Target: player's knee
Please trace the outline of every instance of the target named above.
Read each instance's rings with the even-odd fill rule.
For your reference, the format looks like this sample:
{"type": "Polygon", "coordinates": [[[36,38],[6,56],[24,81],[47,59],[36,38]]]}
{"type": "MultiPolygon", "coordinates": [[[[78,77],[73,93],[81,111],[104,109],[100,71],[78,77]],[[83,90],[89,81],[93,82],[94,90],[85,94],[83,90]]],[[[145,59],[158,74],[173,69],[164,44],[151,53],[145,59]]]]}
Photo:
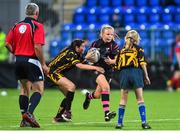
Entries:
{"type": "Polygon", "coordinates": [[[33,92],[39,92],[42,96],[44,91],[44,86],[43,82],[35,82],[37,83],[33,83],[32,88],[33,92]]]}
{"type": "Polygon", "coordinates": [[[68,84],[67,89],[69,91],[74,92],[76,88],[77,87],[73,84],[68,84]]]}
{"type": "Polygon", "coordinates": [[[105,85],[102,87],[102,91],[104,91],[109,92],[110,90],[110,86],[109,85],[105,85]]]}

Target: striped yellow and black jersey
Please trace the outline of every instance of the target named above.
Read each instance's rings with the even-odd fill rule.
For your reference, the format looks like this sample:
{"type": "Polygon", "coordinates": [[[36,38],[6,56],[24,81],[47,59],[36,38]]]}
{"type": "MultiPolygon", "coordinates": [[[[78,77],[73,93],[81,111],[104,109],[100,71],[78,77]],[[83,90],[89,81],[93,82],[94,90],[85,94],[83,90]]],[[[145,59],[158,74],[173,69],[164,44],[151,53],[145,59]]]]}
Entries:
{"type": "Polygon", "coordinates": [[[70,48],[67,48],[62,51],[50,62],[48,66],[50,69],[50,74],[55,73],[63,73],[68,71],[74,67],[76,67],[74,66],[78,63],[82,63],[83,61],[83,60],[80,54],[77,53],[77,52],[70,48]]]}
{"type": "Polygon", "coordinates": [[[137,45],[133,45],[133,47],[129,49],[122,48],[119,52],[116,62],[117,69],[120,70],[124,68],[129,67],[139,68],[141,66],[139,65],[146,64],[146,61],[144,56],[144,52],[143,48],[137,45]]]}

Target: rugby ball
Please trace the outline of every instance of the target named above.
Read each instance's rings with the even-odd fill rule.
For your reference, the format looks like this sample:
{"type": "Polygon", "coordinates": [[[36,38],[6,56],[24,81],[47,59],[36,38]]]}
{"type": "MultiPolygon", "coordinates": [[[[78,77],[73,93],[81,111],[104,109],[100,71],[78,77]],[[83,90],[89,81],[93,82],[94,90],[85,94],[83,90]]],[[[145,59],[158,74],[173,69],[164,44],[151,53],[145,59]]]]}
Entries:
{"type": "Polygon", "coordinates": [[[88,62],[94,63],[98,62],[100,58],[100,53],[98,49],[96,48],[92,48],[88,50],[88,53],[93,52],[93,57],[87,61],[90,61],[88,62]]]}

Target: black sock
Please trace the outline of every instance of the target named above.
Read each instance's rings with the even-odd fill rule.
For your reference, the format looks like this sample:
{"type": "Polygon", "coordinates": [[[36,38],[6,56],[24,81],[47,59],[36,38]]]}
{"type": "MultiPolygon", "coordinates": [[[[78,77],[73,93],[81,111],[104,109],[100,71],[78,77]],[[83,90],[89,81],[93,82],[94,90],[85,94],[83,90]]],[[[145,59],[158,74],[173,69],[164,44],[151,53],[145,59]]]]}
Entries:
{"type": "Polygon", "coordinates": [[[60,106],[61,107],[63,107],[64,108],[66,104],[66,98],[64,98],[61,103],[60,106]]]}
{"type": "Polygon", "coordinates": [[[57,113],[56,116],[56,118],[62,117],[60,116],[64,113],[66,104],[66,98],[64,98],[61,103],[57,113]]]}
{"type": "Polygon", "coordinates": [[[35,109],[39,103],[41,98],[41,94],[38,92],[34,92],[30,98],[29,107],[28,111],[29,111],[32,115],[35,109]]]}
{"type": "Polygon", "coordinates": [[[66,97],[66,105],[65,110],[70,111],[71,109],[72,102],[74,97],[74,92],[72,92],[68,91],[66,97]]]}
{"type": "Polygon", "coordinates": [[[106,117],[106,115],[109,111],[109,93],[107,92],[102,92],[101,99],[103,107],[103,108],[105,115],[106,117]]]}
{"type": "Polygon", "coordinates": [[[20,95],[19,98],[19,105],[22,116],[25,112],[27,112],[28,107],[29,103],[29,98],[28,97],[24,95],[20,95]]]}

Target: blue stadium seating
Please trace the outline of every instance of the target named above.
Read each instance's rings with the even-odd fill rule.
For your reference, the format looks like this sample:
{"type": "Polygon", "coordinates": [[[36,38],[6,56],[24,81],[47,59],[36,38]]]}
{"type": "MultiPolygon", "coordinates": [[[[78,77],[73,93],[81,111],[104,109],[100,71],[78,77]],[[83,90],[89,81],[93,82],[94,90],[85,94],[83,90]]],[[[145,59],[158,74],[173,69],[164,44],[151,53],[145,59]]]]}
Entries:
{"type": "Polygon", "coordinates": [[[137,9],[136,12],[136,21],[139,23],[145,23],[149,20],[148,19],[147,17],[150,11],[151,10],[147,7],[141,7],[137,9]]]}
{"type": "Polygon", "coordinates": [[[96,7],[97,5],[97,0],[86,0],[86,3],[87,7],[91,8],[92,7],[96,7]]]}
{"type": "Polygon", "coordinates": [[[60,41],[61,40],[55,39],[50,42],[49,51],[50,57],[53,58],[60,52],[62,44],[61,46],[60,41]]]}
{"type": "Polygon", "coordinates": [[[140,46],[144,49],[145,56],[149,56],[150,55],[150,51],[151,47],[150,48],[151,42],[150,44],[151,40],[149,39],[144,39],[146,38],[142,39],[140,42],[140,46]]]}
{"type": "Polygon", "coordinates": [[[180,23],[180,6],[178,6],[177,8],[176,6],[175,13],[175,21],[176,23],[180,23]]]}
{"type": "Polygon", "coordinates": [[[137,29],[138,27],[138,25],[136,23],[132,22],[133,23],[129,23],[125,25],[125,29],[128,30],[133,29],[137,29]]]}
{"type": "Polygon", "coordinates": [[[102,7],[109,7],[110,5],[110,0],[99,0],[99,6],[102,7]]]}
{"type": "Polygon", "coordinates": [[[138,31],[140,35],[141,39],[148,39],[150,37],[149,32],[144,30],[139,30],[141,31],[138,31]]]}
{"type": "Polygon", "coordinates": [[[103,8],[101,9],[100,10],[99,16],[98,19],[99,17],[99,22],[103,24],[109,24],[110,23],[110,19],[112,12],[113,11],[109,8],[103,8]]]}
{"type": "Polygon", "coordinates": [[[180,6],[180,1],[178,0],[174,0],[175,3],[179,6],[180,6]]]}
{"type": "Polygon", "coordinates": [[[129,24],[127,23],[131,23],[135,21],[135,9],[133,8],[125,8],[123,9],[124,15],[123,13],[124,17],[123,15],[124,19],[124,23],[129,24]]]}
{"type": "Polygon", "coordinates": [[[71,39],[72,37],[71,29],[74,29],[74,24],[69,23],[65,23],[67,24],[62,25],[61,30],[60,34],[61,32],[61,39],[68,40],[66,39],[71,39]]]}
{"type": "Polygon", "coordinates": [[[136,0],[136,5],[139,7],[143,6],[147,6],[148,2],[147,4],[147,0],[136,0]]]}
{"type": "Polygon", "coordinates": [[[79,24],[75,26],[75,31],[73,31],[73,39],[84,39],[85,37],[85,33],[84,29],[85,29],[88,27],[84,24],[79,24]]]}
{"type": "MultiPolygon", "coordinates": [[[[150,43],[151,45],[150,38],[154,38],[156,40],[155,44],[157,52],[162,52],[168,56],[169,50],[162,51],[161,47],[165,48],[171,45],[174,38],[174,32],[170,29],[175,29],[179,27],[180,29],[180,0],[174,0],[175,3],[177,3],[177,6],[172,5],[170,6],[163,6],[165,0],[85,0],[86,4],[82,7],[78,8],[74,11],[73,20],[73,24],[64,24],[61,29],[61,39],[64,40],[62,43],[67,43],[67,41],[75,38],[79,38],[83,39],[86,38],[92,42],[93,41],[98,38],[98,32],[101,27],[100,26],[104,24],[111,24],[113,27],[113,23],[112,19],[114,14],[118,14],[118,21],[122,24],[119,26],[123,26],[127,30],[133,29],[137,29],[142,39],[142,46],[144,46],[146,55],[150,53],[150,43]],[[73,33],[69,30],[72,29],[73,33]],[[81,29],[88,29],[84,30],[81,29]],[[158,31],[155,30],[158,29],[158,31]]],[[[117,40],[118,44],[123,45],[123,40],[117,40]]]]}
{"type": "Polygon", "coordinates": [[[76,9],[73,16],[73,23],[77,24],[80,23],[84,23],[86,19],[85,18],[87,11],[88,10],[84,7],[80,7],[76,9]]]}
{"type": "Polygon", "coordinates": [[[94,24],[89,24],[88,29],[86,33],[86,38],[91,42],[95,40],[96,38],[97,40],[98,35],[97,31],[100,27],[100,25],[94,24]]]}
{"type": "Polygon", "coordinates": [[[162,18],[162,22],[167,23],[171,22],[172,20],[173,22],[173,15],[175,12],[175,8],[173,6],[169,6],[169,7],[164,8],[163,12],[161,16],[162,18]]]}
{"type": "Polygon", "coordinates": [[[86,19],[87,17],[87,22],[90,23],[94,23],[98,22],[98,18],[97,17],[99,13],[99,8],[94,7],[96,8],[91,8],[87,9],[87,15],[86,19]]]}
{"type": "Polygon", "coordinates": [[[124,0],[124,5],[127,6],[135,6],[135,0],[124,0]]]}
{"type": "Polygon", "coordinates": [[[174,34],[172,30],[166,30],[162,32],[162,37],[166,39],[173,39],[174,38],[174,34]]]}
{"type": "Polygon", "coordinates": [[[160,6],[160,0],[149,0],[149,5],[153,7],[156,6],[160,6]]]}
{"type": "Polygon", "coordinates": [[[160,7],[155,7],[151,8],[151,10],[149,16],[149,22],[152,23],[160,22],[160,15],[162,12],[162,8],[160,7]]]}
{"type": "Polygon", "coordinates": [[[114,7],[118,7],[122,6],[122,0],[112,0],[111,4],[113,4],[110,6],[114,7]]]}

